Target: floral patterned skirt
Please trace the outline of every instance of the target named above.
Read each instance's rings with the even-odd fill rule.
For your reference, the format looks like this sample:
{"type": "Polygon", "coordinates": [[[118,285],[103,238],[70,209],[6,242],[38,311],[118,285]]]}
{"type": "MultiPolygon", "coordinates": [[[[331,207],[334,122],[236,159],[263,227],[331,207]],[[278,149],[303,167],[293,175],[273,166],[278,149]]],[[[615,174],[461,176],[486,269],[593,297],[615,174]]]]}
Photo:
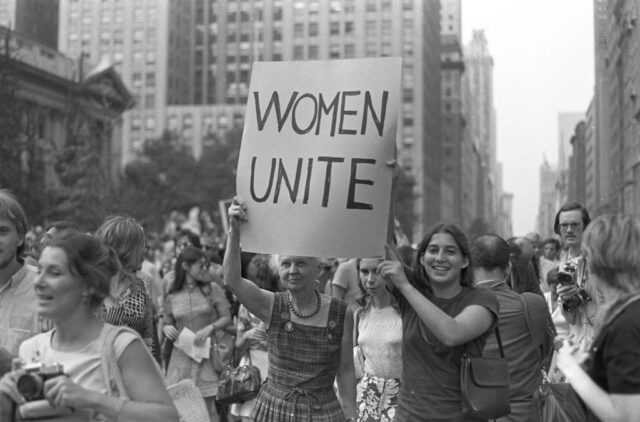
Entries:
{"type": "Polygon", "coordinates": [[[400,379],[392,378],[384,378],[365,373],[363,377],[359,382],[357,386],[357,396],[358,422],[391,422],[394,418],[396,411],[398,396],[400,389],[400,379]]]}

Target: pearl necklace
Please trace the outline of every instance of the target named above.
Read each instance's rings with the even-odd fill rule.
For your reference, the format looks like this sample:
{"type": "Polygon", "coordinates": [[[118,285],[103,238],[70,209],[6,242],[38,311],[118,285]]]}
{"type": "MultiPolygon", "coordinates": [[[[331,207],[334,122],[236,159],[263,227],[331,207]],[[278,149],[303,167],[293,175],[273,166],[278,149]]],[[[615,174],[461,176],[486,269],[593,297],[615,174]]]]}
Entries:
{"type": "Polygon", "coordinates": [[[303,319],[310,318],[316,315],[320,311],[321,307],[321,299],[320,294],[317,289],[313,291],[315,291],[317,300],[317,305],[315,310],[311,313],[307,315],[303,315],[296,310],[291,301],[290,296],[288,290],[286,293],[286,301],[289,308],[291,312],[299,318],[303,319]]]}

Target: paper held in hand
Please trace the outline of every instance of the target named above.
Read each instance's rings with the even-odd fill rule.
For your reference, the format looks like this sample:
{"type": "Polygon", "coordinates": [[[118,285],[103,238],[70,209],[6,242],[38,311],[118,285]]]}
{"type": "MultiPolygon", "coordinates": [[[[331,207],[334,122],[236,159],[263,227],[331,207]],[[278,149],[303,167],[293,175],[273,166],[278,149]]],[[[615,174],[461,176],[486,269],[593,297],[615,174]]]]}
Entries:
{"type": "Polygon", "coordinates": [[[198,346],[194,343],[196,336],[196,334],[186,327],[182,329],[174,343],[174,347],[178,348],[186,354],[192,359],[199,363],[204,359],[208,359],[210,356],[211,338],[207,337],[204,343],[198,346]]]}

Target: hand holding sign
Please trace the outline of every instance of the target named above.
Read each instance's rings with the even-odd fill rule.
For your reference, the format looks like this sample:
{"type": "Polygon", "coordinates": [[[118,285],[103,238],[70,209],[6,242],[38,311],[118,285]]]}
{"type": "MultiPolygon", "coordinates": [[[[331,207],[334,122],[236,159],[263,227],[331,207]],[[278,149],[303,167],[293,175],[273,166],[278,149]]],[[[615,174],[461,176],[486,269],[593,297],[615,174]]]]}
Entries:
{"type": "Polygon", "coordinates": [[[242,199],[236,196],[233,199],[228,211],[229,221],[229,227],[230,231],[237,232],[239,228],[239,222],[245,222],[248,220],[247,215],[247,208],[245,204],[242,199]]]}
{"type": "Polygon", "coordinates": [[[388,245],[384,245],[391,259],[385,260],[379,264],[378,271],[381,276],[399,290],[406,286],[410,285],[409,281],[406,276],[404,269],[404,265],[393,250],[388,245]]]}

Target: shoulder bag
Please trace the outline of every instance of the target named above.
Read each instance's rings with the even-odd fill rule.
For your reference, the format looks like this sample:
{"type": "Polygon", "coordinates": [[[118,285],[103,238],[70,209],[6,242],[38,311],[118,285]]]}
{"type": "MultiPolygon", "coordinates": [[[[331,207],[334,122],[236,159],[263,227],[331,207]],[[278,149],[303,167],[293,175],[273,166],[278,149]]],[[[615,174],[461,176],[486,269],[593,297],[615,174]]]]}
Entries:
{"type": "Polygon", "coordinates": [[[461,359],[461,391],[463,410],[463,415],[487,419],[495,419],[510,413],[510,396],[509,392],[510,382],[509,366],[505,357],[498,327],[497,324],[494,330],[499,348],[500,357],[471,357],[465,351],[461,359]]]}
{"type": "Polygon", "coordinates": [[[262,385],[259,367],[252,365],[250,353],[247,351],[248,364],[241,364],[237,367],[226,366],[221,373],[218,383],[218,390],[216,402],[220,404],[224,404],[241,403],[252,399],[256,397],[262,385]]]}

